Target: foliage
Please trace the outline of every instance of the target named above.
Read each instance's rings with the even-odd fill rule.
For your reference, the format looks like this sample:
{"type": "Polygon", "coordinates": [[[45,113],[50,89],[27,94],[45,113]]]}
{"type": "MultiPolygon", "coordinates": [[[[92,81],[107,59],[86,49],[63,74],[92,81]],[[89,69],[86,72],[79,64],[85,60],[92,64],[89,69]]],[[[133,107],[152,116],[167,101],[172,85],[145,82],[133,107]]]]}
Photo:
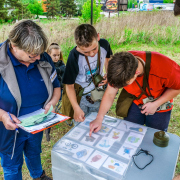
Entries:
{"type": "Polygon", "coordinates": [[[173,0],[163,0],[163,3],[173,3],[173,0]]]}
{"type": "Polygon", "coordinates": [[[133,3],[135,8],[135,5],[139,4],[137,2],[137,0],[128,0],[128,8],[132,8],[133,3]]]}
{"type": "Polygon", "coordinates": [[[58,15],[58,11],[60,11],[60,1],[58,0],[47,0],[43,2],[45,3],[43,4],[46,4],[46,8],[47,12],[46,16],[48,17],[52,17],[53,18],[58,15]]]}
{"type": "Polygon", "coordinates": [[[76,5],[77,4],[81,4],[83,7],[83,4],[88,0],[75,0],[76,5]]]}
{"type": "Polygon", "coordinates": [[[77,4],[77,11],[76,16],[81,16],[82,14],[82,4],[77,4]]]}
{"type": "MultiPolygon", "coordinates": [[[[91,17],[91,0],[87,0],[87,2],[85,2],[83,6],[82,15],[81,19],[85,22],[86,22],[90,21],[91,17]]],[[[100,19],[100,12],[102,11],[101,9],[100,0],[97,6],[96,4],[96,0],[93,0],[93,22],[94,24],[98,22],[100,19]]]]}
{"type": "Polygon", "coordinates": [[[4,8],[5,0],[0,0],[0,23],[3,23],[6,18],[7,20],[7,16],[8,12],[6,8],[4,8]]]}
{"type": "Polygon", "coordinates": [[[21,2],[25,4],[28,3],[34,3],[34,0],[20,0],[21,2]]]}
{"type": "Polygon", "coordinates": [[[13,10],[10,14],[10,18],[13,20],[19,19],[18,20],[25,18],[31,18],[31,14],[29,10],[27,8],[28,4],[27,3],[25,4],[20,1],[14,0],[6,0],[6,4],[8,4],[9,8],[9,9],[13,9],[13,10]]]}
{"type": "Polygon", "coordinates": [[[41,1],[40,3],[36,0],[34,0],[33,3],[30,3],[27,8],[28,8],[31,13],[36,15],[38,19],[40,17],[38,16],[43,14],[43,11],[42,5],[41,1]]]}
{"type": "Polygon", "coordinates": [[[87,0],[75,0],[75,2],[77,6],[77,12],[76,16],[81,16],[82,14],[81,10],[82,12],[82,7],[87,0]]]}
{"type": "Polygon", "coordinates": [[[61,9],[61,14],[64,14],[64,16],[69,16],[67,17],[75,15],[77,7],[74,1],[75,0],[62,0],[60,1],[61,9]]]}

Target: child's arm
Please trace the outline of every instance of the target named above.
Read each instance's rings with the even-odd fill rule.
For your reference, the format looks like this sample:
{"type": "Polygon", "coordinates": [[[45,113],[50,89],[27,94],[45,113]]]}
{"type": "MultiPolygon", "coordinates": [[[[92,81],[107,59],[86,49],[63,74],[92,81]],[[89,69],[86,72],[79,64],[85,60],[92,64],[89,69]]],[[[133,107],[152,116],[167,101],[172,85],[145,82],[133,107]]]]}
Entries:
{"type": "Polygon", "coordinates": [[[85,119],[85,115],[81,108],[80,107],[77,101],[76,95],[74,87],[74,84],[69,84],[71,85],[66,84],[66,91],[69,99],[73,108],[74,112],[74,120],[78,122],[83,122],[85,119]]]}
{"type": "Polygon", "coordinates": [[[91,137],[92,132],[98,132],[101,128],[102,122],[105,115],[108,111],[112,105],[115,97],[118,91],[118,89],[116,88],[114,88],[108,85],[108,86],[103,96],[100,106],[98,114],[95,120],[90,123],[90,130],[89,134],[91,137]]]}

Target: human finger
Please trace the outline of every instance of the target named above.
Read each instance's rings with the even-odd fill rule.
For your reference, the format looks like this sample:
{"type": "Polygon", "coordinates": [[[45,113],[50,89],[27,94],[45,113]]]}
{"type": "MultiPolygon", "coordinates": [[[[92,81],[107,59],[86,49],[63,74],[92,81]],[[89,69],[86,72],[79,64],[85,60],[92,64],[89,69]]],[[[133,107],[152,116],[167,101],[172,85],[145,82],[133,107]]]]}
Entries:
{"type": "Polygon", "coordinates": [[[89,136],[91,136],[93,131],[94,131],[95,128],[92,126],[90,126],[89,136]]]}
{"type": "Polygon", "coordinates": [[[47,104],[45,107],[44,115],[45,114],[47,114],[51,106],[51,104],[47,104]]]}
{"type": "Polygon", "coordinates": [[[142,108],[141,113],[144,114],[145,114],[147,110],[146,111],[146,106],[143,105],[142,108]]]}
{"type": "Polygon", "coordinates": [[[9,130],[14,130],[19,127],[14,123],[10,121],[9,121],[5,124],[4,124],[6,129],[9,130]]]}
{"type": "Polygon", "coordinates": [[[94,133],[98,132],[101,128],[102,127],[98,127],[94,129],[94,133]]]}
{"type": "Polygon", "coordinates": [[[12,120],[13,118],[14,123],[20,124],[21,122],[17,117],[11,114],[12,120]]]}

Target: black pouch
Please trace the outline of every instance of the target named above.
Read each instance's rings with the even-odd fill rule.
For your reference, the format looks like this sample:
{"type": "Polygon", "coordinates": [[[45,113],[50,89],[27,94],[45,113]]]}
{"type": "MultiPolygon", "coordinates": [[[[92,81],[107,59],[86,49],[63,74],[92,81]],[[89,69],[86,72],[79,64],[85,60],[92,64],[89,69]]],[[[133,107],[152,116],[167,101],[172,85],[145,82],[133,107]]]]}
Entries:
{"type": "Polygon", "coordinates": [[[117,101],[116,108],[116,115],[117,115],[121,117],[127,117],[129,109],[134,99],[135,100],[136,98],[137,97],[129,93],[123,88],[121,92],[117,101]]]}

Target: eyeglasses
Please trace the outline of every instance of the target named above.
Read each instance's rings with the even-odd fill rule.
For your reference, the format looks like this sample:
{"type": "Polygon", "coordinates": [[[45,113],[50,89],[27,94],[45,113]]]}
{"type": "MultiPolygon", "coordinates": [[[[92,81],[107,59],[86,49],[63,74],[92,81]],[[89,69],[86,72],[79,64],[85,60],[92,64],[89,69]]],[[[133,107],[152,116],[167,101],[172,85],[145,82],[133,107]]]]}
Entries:
{"type": "Polygon", "coordinates": [[[86,99],[89,103],[94,104],[94,102],[91,98],[90,96],[86,96],[86,99]]]}

